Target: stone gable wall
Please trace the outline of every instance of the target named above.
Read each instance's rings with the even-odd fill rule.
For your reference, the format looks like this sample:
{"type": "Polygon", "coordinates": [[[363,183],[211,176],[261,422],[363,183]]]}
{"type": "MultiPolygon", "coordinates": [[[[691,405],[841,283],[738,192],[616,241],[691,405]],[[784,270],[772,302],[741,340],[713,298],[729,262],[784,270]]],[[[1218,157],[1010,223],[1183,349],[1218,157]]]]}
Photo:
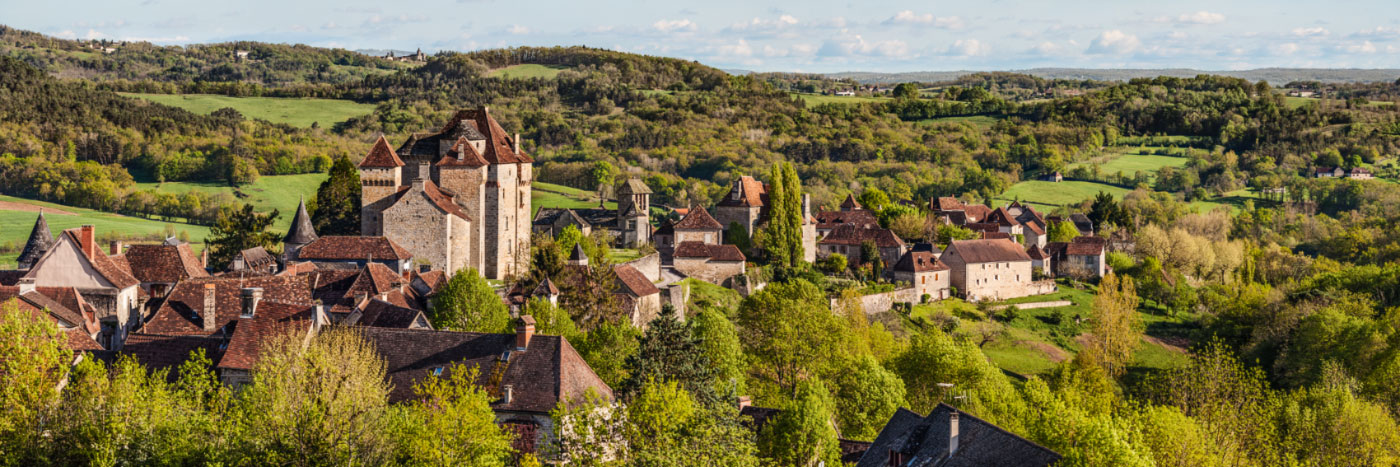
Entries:
{"type": "Polygon", "coordinates": [[[416,259],[428,262],[436,269],[453,272],[452,251],[450,247],[451,226],[447,217],[454,217],[439,210],[417,186],[409,189],[395,205],[383,211],[384,227],[384,236],[408,250],[416,259]]]}
{"type": "Polygon", "coordinates": [[[739,261],[712,261],[706,258],[675,258],[673,262],[674,268],[687,276],[715,284],[723,284],[726,279],[745,272],[745,262],[739,261]]]}

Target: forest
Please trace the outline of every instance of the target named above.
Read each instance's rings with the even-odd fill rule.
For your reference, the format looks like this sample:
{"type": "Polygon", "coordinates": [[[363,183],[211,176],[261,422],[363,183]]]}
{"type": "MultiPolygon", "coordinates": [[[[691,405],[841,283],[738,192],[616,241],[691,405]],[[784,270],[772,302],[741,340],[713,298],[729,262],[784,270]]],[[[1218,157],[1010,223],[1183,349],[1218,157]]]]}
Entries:
{"type": "MultiPolygon", "coordinates": [[[[928,198],[946,195],[994,206],[1013,185],[1054,173],[1122,189],[1051,208],[1047,214],[1086,213],[1111,244],[1111,274],[1098,281],[1067,281],[1063,287],[1092,295],[1086,319],[966,306],[872,320],[851,303],[865,287],[881,287],[841,268],[785,261],[778,233],[751,246],[757,275],[774,282],[746,299],[708,289],[682,322],[654,322],[647,330],[582,312],[588,299],[529,305],[542,333],[564,335],[629,405],[626,419],[589,419],[631,447],[617,462],[629,465],[834,465],[838,438],[870,441],[899,406],[925,413],[944,401],[1065,455],[1062,465],[1396,465],[1400,459],[1400,264],[1400,191],[1393,164],[1400,151],[1400,108],[1354,101],[1390,99],[1399,84],[1335,85],[1344,98],[1294,105],[1269,83],[1217,76],[1143,78],[1120,82],[1057,81],[994,73],[929,84],[879,100],[809,106],[791,92],[822,92],[849,84],[807,75],[732,75],[694,62],[575,47],[526,48],[438,54],[421,66],[401,68],[335,52],[286,46],[228,45],[270,55],[242,69],[216,47],[111,54],[88,62],[57,53],[79,45],[4,28],[0,38],[0,184],[5,194],[140,215],[165,215],[227,226],[236,199],[187,199],[135,190],[134,180],[216,180],[238,186],[261,175],[321,172],[340,165],[343,183],[358,185],[349,167],[381,133],[394,140],[436,127],[456,109],[487,104],[504,127],[520,131],[542,181],[605,192],[628,176],[642,176],[662,205],[713,204],[741,174],[776,181],[790,169],[819,205],[831,207],[852,193],[906,240],[945,244],[962,234],[925,223],[928,198]],[[223,94],[347,99],[377,105],[372,113],[327,127],[298,129],[219,110],[207,116],[124,97],[116,91],[183,93],[193,90],[223,94]],[[1016,374],[989,362],[986,343],[1031,320],[1080,350],[1041,374],[1016,374]],[[1131,357],[1162,322],[1183,322],[1184,364],[1170,368],[1142,368],[1131,357]],[[1185,160],[1151,174],[1102,174],[1096,157],[1125,146],[1185,160]],[[752,434],[738,422],[734,401],[741,394],[785,414],[766,431],[752,434]],[[493,69],[524,63],[563,66],[554,78],[491,78],[493,69]],[[1313,178],[1316,168],[1369,168],[1379,176],[1370,180],[1313,178]],[[1199,209],[1193,204],[1243,192],[1252,193],[1233,208],[1199,209]],[[335,77],[316,74],[324,63],[382,71],[335,77]],[[149,69],[162,53],[201,61],[149,69]],[[938,387],[955,380],[957,399],[938,387]]],[[[13,463],[90,451],[125,460],[184,452],[176,463],[358,462],[528,464],[480,422],[485,397],[450,381],[420,389],[435,400],[456,401],[449,412],[387,406],[373,383],[352,400],[364,415],[295,416],[342,400],[301,401],[286,394],[324,389],[307,379],[231,394],[192,369],[171,384],[122,362],[87,362],[68,370],[53,349],[15,344],[54,338],[19,320],[3,320],[0,342],[34,362],[3,374],[3,390],[24,407],[44,407],[48,379],[69,371],[84,401],[160,424],[9,411],[0,424],[4,456],[13,463]],[[458,424],[473,427],[458,445],[403,446],[415,430],[458,424]],[[333,446],[305,437],[271,440],[254,422],[295,432],[349,436],[333,446]],[[23,424],[53,416],[48,437],[23,424]]],[[[431,317],[438,328],[495,333],[505,329],[504,307],[460,305],[431,317]]],[[[534,242],[533,271],[558,270],[574,243],[584,242],[594,262],[608,265],[606,245],[579,234],[534,242]]],[[[332,336],[274,363],[289,374],[327,355],[357,355],[354,336],[332,336]]],[[[484,303],[485,280],[453,276],[456,304],[484,303]]],[[[337,369],[370,382],[383,368],[370,361],[337,369]]],[[[565,442],[559,454],[586,462],[596,445],[565,442]]]]}

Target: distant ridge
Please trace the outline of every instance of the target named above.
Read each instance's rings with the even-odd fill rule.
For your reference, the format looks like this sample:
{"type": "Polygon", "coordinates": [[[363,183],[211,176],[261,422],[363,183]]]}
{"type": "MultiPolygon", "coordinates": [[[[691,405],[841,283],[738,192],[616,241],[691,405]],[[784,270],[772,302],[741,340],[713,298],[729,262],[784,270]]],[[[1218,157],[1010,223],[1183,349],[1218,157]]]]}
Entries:
{"type": "MultiPolygon", "coordinates": [[[[1349,82],[1392,82],[1400,77],[1400,69],[1331,69],[1309,68],[1264,68],[1245,70],[1202,70],[1178,68],[1166,69],[1092,69],[1070,68],[1034,68],[1021,70],[1005,70],[1014,73],[1021,73],[1049,79],[1097,80],[1102,81],[1124,81],[1136,78],[1149,78],[1161,76],[1192,77],[1203,74],[1220,75],[1241,78],[1253,81],[1265,80],[1274,85],[1280,85],[1294,81],[1349,82]]],[[[867,84],[920,81],[925,82],[949,81],[979,71],[964,70],[954,71],[904,72],[900,73],[854,72],[828,73],[824,75],[836,79],[853,79],[860,83],[867,84]]]]}

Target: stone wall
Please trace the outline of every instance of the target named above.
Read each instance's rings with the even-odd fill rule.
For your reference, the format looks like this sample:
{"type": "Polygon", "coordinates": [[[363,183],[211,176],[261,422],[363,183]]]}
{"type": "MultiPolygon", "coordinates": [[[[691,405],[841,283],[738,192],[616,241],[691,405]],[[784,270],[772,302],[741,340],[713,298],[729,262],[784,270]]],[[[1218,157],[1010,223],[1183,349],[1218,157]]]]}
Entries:
{"type": "Polygon", "coordinates": [[[802,227],[802,243],[804,260],[810,263],[815,263],[817,255],[817,238],[816,225],[812,223],[805,223],[802,227]]]}
{"type": "Polygon", "coordinates": [[[891,274],[895,281],[909,283],[914,290],[916,302],[921,301],[924,294],[930,295],[930,300],[939,300],[948,298],[950,294],[951,277],[948,270],[930,271],[916,272],[896,271],[891,274]]]}
{"type": "Polygon", "coordinates": [[[448,166],[437,169],[437,185],[454,193],[453,201],[465,211],[470,221],[470,234],[468,240],[466,266],[480,270],[484,267],[483,260],[484,230],[483,213],[485,209],[485,189],[486,167],[471,167],[448,166]]]}
{"type": "Polygon", "coordinates": [[[415,258],[428,262],[436,269],[453,272],[452,252],[449,246],[452,234],[448,216],[422,194],[423,187],[421,183],[416,183],[400,198],[400,202],[383,211],[383,235],[408,250],[415,258]]]}
{"type": "Polygon", "coordinates": [[[675,243],[678,245],[683,242],[692,241],[697,241],[709,244],[720,244],[722,236],[719,230],[675,230],[675,243]]]}
{"type": "MultiPolygon", "coordinates": [[[[861,296],[860,300],[862,310],[868,315],[888,311],[893,308],[893,303],[911,303],[916,304],[920,302],[921,296],[914,287],[906,287],[892,291],[861,296]]],[[[835,310],[839,305],[839,297],[831,297],[830,306],[835,310]]]]}
{"type": "Polygon", "coordinates": [[[659,252],[651,254],[623,264],[632,266],[642,273],[649,280],[654,282],[660,279],[660,271],[661,261],[659,252]]]}
{"type": "Polygon", "coordinates": [[[401,168],[385,169],[368,168],[359,170],[362,186],[361,205],[361,235],[372,236],[382,234],[382,211],[392,204],[394,195],[401,184],[401,168]]]}
{"type": "Polygon", "coordinates": [[[687,276],[715,284],[723,284],[726,279],[745,272],[745,261],[713,261],[706,258],[674,258],[673,265],[676,270],[687,276]]]}
{"type": "Polygon", "coordinates": [[[1037,294],[1039,288],[1031,286],[1033,279],[1031,261],[1018,261],[1016,262],[976,263],[963,266],[948,265],[954,269],[952,286],[957,287],[960,293],[970,301],[1007,299],[1037,294]],[[964,270],[961,278],[956,273],[960,268],[964,270]]]}
{"type": "Polygon", "coordinates": [[[757,207],[731,206],[716,206],[713,210],[713,217],[722,225],[724,230],[728,230],[732,223],[737,223],[741,226],[746,229],[747,235],[752,236],[758,224],[761,208],[757,207]]]}

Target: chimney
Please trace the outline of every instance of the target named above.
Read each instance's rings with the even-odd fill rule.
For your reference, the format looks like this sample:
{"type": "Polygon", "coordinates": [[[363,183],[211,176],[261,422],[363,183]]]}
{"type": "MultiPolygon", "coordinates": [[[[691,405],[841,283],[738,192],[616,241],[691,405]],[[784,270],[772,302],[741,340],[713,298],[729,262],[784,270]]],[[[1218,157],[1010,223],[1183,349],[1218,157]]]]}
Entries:
{"type": "Polygon", "coordinates": [[[752,405],[752,401],[750,396],[738,396],[738,406],[740,410],[741,410],[752,405]]]}
{"type": "Polygon", "coordinates": [[[811,201],[810,194],[803,193],[801,197],[801,210],[803,218],[801,224],[807,224],[811,217],[811,201]]]}
{"type": "Polygon", "coordinates": [[[90,258],[95,256],[96,250],[94,235],[94,227],[91,225],[82,225],[80,231],[80,238],[81,248],[85,255],[90,258]]]}
{"type": "Polygon", "coordinates": [[[502,385],[502,404],[510,404],[513,399],[513,385],[509,384],[502,385]]]}
{"type": "Polygon", "coordinates": [[[262,298],[263,292],[261,288],[254,287],[252,288],[243,288],[240,290],[241,308],[240,318],[245,318],[250,319],[254,317],[259,303],[262,298]]]}
{"type": "Polygon", "coordinates": [[[512,148],[514,153],[520,154],[521,150],[520,136],[519,133],[514,133],[512,140],[513,144],[512,148]]]}
{"type": "Polygon", "coordinates": [[[516,351],[526,351],[535,331],[535,321],[532,316],[526,315],[521,318],[521,322],[516,328],[516,351]]]}
{"type": "Polygon", "coordinates": [[[324,305],[318,301],[314,306],[313,326],[317,330],[328,324],[328,317],[324,305]]]}
{"type": "Polygon", "coordinates": [[[950,416],[950,432],[948,452],[948,456],[952,457],[958,449],[959,433],[959,412],[955,409],[951,409],[950,416]]]}
{"type": "Polygon", "coordinates": [[[429,178],[430,174],[430,167],[429,163],[425,162],[418,163],[418,173],[415,180],[415,187],[420,180],[425,180],[429,178]]]}
{"type": "Polygon", "coordinates": [[[22,295],[36,290],[36,278],[28,277],[18,279],[18,293],[22,295]]]}
{"type": "Polygon", "coordinates": [[[114,256],[121,255],[124,249],[124,244],[120,241],[111,241],[109,249],[109,255],[114,256]]]}
{"type": "Polygon", "coordinates": [[[212,283],[206,283],[204,286],[204,301],[201,316],[203,323],[203,328],[205,332],[214,332],[216,320],[216,286],[212,283]]]}
{"type": "Polygon", "coordinates": [[[201,256],[201,264],[205,269],[209,269],[209,247],[206,243],[206,245],[202,251],[201,256]]]}

